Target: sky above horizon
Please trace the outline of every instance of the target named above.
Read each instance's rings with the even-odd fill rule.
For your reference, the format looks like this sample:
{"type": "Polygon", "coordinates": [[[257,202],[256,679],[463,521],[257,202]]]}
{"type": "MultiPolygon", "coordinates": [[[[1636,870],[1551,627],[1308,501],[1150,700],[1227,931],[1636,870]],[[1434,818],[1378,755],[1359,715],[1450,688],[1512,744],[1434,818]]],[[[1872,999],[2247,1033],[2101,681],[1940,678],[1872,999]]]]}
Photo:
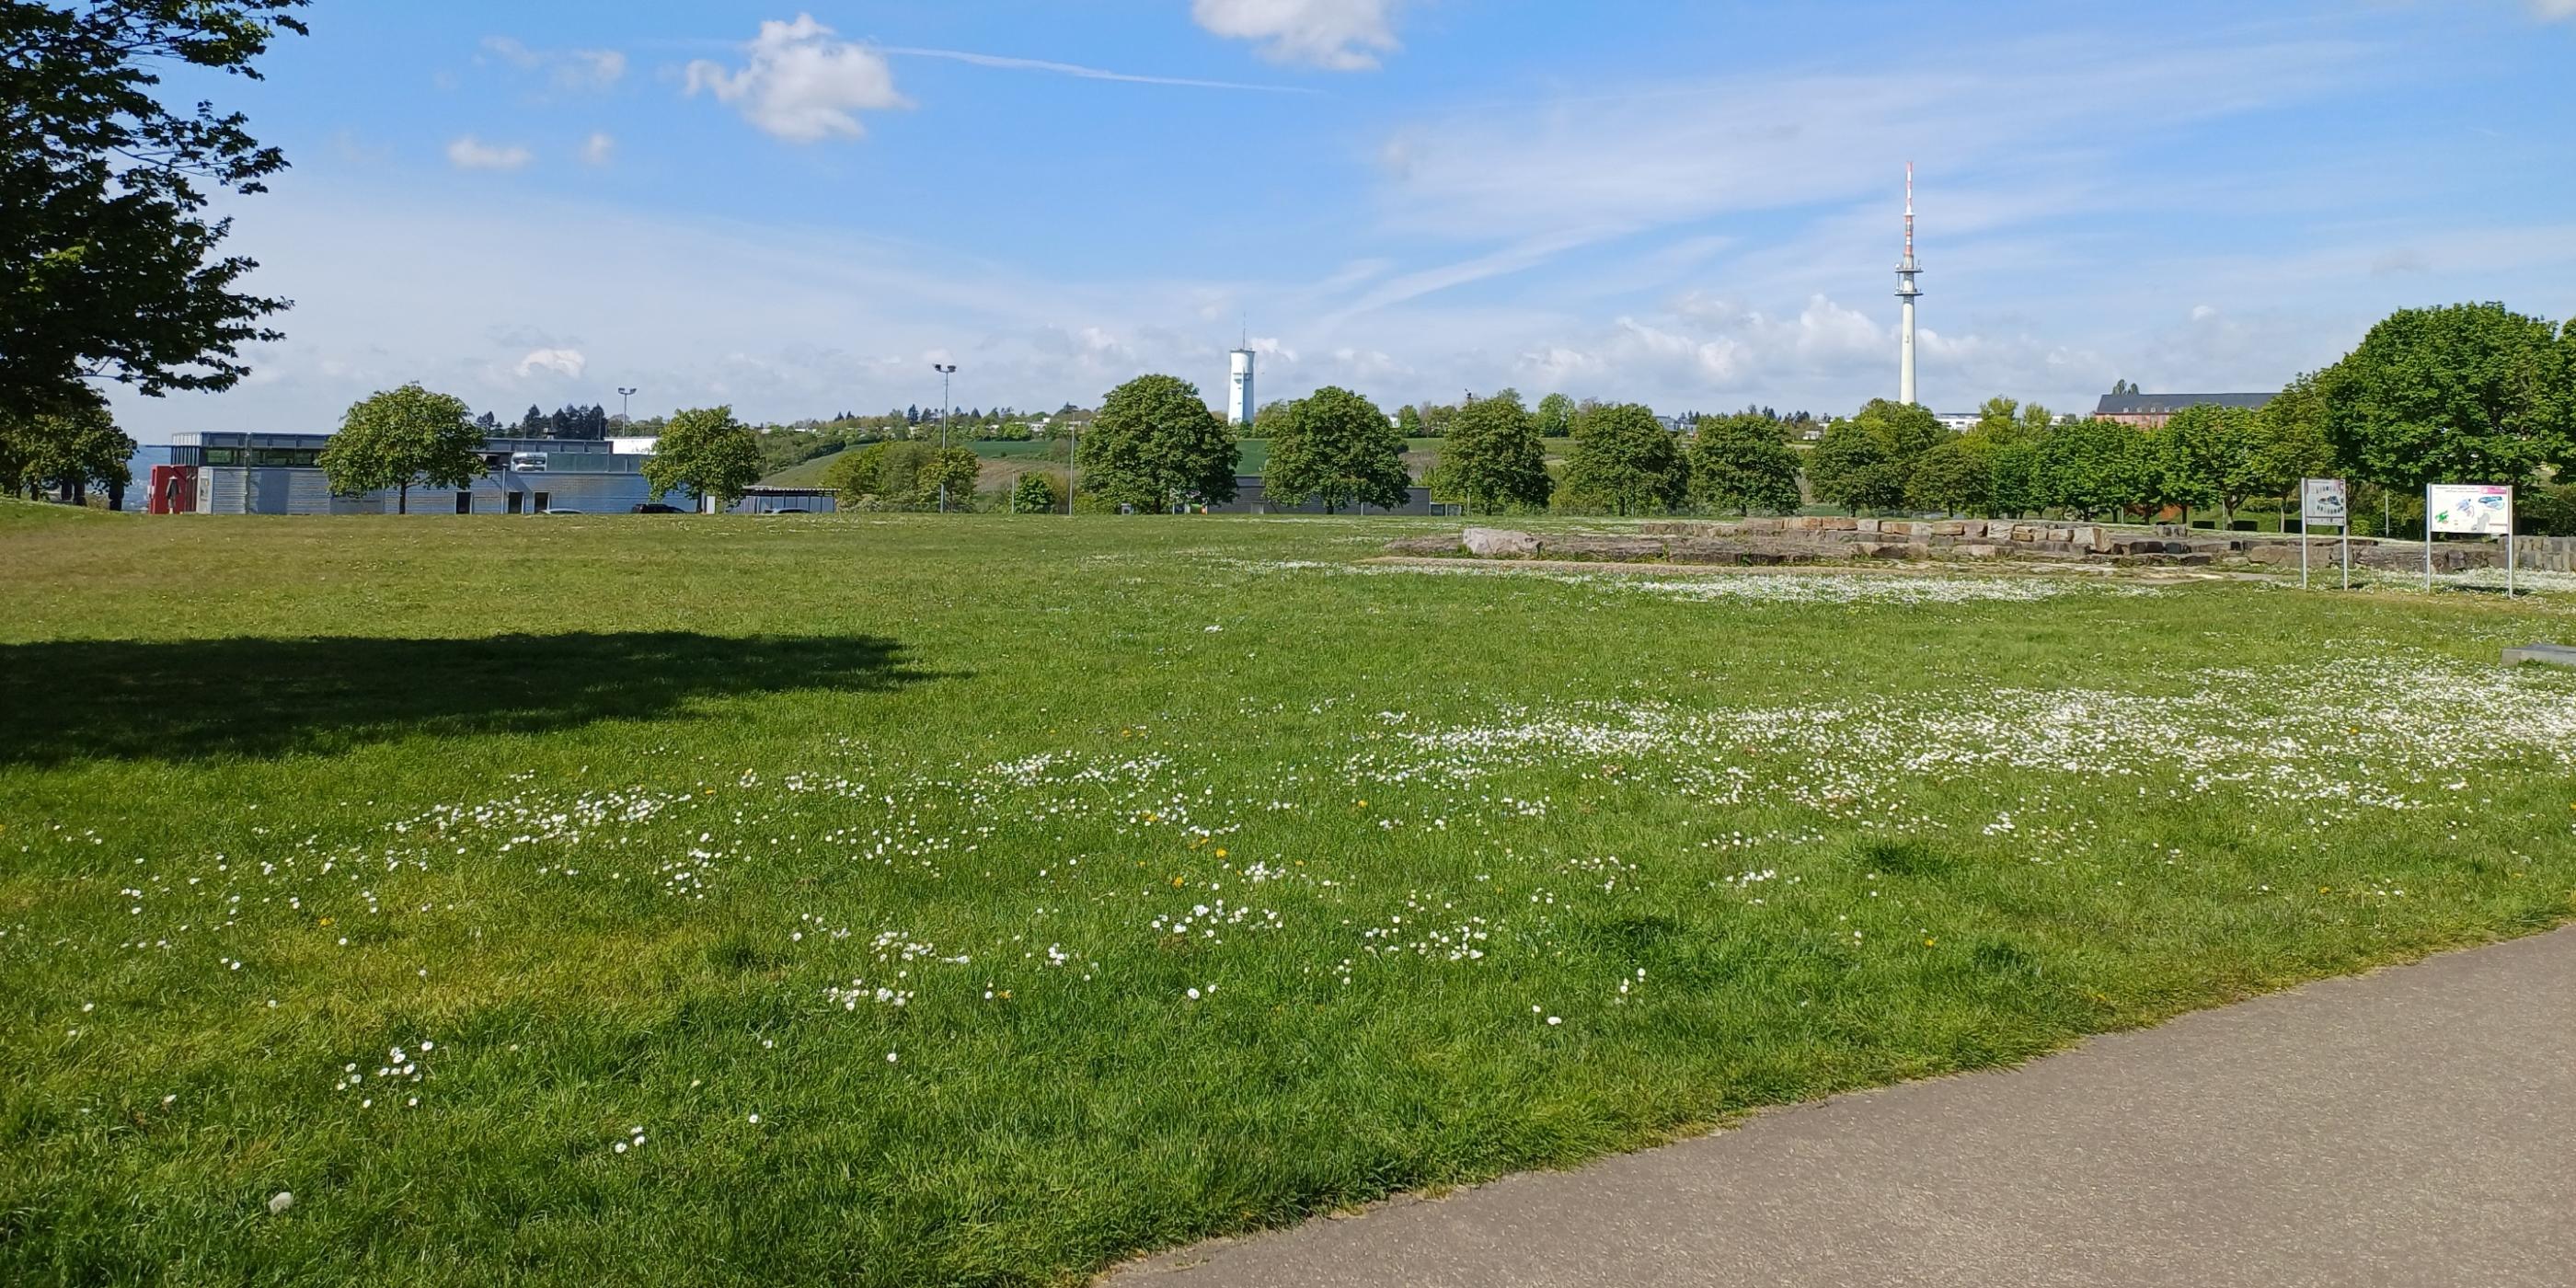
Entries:
{"type": "Polygon", "coordinates": [[[327,431],[355,399],[414,379],[498,413],[632,399],[636,416],[723,402],[754,422],[938,404],[937,362],[955,362],[959,406],[1089,404],[1137,373],[1180,374],[1217,402],[1239,333],[1260,351],[1264,401],[1338,383],[1394,406],[1513,388],[1716,413],[1752,404],[1833,413],[1895,392],[1902,173],[1918,166],[1922,401],[1959,411],[1997,394],[2083,411],[2121,378],[2153,391],[2265,390],[2336,358],[2391,308],[2489,298],[2553,319],[2576,315],[2576,193],[2567,128],[2576,115],[2576,0],[2278,0],[2274,3],[1547,3],[1543,0],[907,0],[777,6],[568,0],[365,6],[322,2],[310,38],[281,40],[256,84],[172,76],[173,95],[214,94],[294,163],[267,194],[221,202],[260,291],[293,299],[281,341],[248,349],[255,375],[223,395],[116,396],[121,422],[145,443],[181,430],[327,431]]]}

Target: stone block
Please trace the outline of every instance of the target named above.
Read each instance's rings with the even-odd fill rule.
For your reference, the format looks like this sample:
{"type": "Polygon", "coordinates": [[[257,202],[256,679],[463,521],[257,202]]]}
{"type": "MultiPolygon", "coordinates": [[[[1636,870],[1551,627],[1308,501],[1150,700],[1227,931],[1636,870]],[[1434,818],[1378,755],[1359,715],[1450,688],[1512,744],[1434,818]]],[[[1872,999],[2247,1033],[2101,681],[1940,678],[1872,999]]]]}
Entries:
{"type": "Polygon", "coordinates": [[[1861,518],[1854,521],[1856,531],[1866,534],[1877,534],[1882,531],[1883,521],[1875,518],[1861,518]]]}
{"type": "Polygon", "coordinates": [[[1538,541],[1539,552],[1550,559],[1617,561],[1659,560],[1665,556],[1667,547],[1664,541],[1652,538],[1574,535],[1561,536],[1550,535],[1538,541]]]}
{"type": "Polygon", "coordinates": [[[1981,543],[1967,543],[1955,547],[1955,553],[1962,557],[1972,559],[1992,559],[2000,556],[2001,550],[1998,545],[1981,543]]]}
{"type": "Polygon", "coordinates": [[[1465,530],[1460,540],[1470,554],[1482,558],[1527,558],[1536,556],[1541,548],[1534,534],[1521,531],[1471,527],[1465,530]]]}
{"type": "Polygon", "coordinates": [[[1699,564],[1735,564],[1743,562],[1745,550],[1739,543],[1703,537],[1699,538],[1673,538],[1666,543],[1666,558],[1673,562],[1699,564]]]}
{"type": "Polygon", "coordinates": [[[1396,539],[1383,547],[1387,554],[1413,556],[1458,555],[1463,549],[1462,540],[1456,535],[1431,535],[1396,539]]]}
{"type": "Polygon", "coordinates": [[[1927,535],[1938,537],[1959,537],[1967,535],[1967,524],[1960,521],[1940,521],[1929,524],[1930,531],[1927,535]]]}
{"type": "Polygon", "coordinates": [[[2557,644],[2539,643],[2519,648],[2504,649],[2502,655],[2504,664],[2538,663],[2563,667],[2576,668],[2576,648],[2557,644]]]}
{"type": "Polygon", "coordinates": [[[2041,529],[2032,525],[2018,524],[2013,526],[2010,533],[2010,540],[2017,542],[2032,542],[2038,540],[2041,529]]]}

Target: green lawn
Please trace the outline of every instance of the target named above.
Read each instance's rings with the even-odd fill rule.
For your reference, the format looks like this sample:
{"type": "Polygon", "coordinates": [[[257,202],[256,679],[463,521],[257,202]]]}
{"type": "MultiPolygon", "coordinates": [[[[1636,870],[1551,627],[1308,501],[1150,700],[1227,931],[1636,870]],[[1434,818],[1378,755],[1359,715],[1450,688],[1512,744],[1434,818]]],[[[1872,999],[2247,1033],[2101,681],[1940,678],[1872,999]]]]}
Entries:
{"type": "Polygon", "coordinates": [[[2292,982],[2548,926],[2576,913],[2576,673],[2494,665],[2499,645],[2576,635],[2576,594],[2311,594],[2236,581],[2167,586],[2005,576],[1616,578],[1399,571],[1357,563],[1420,520],[986,517],[156,519],[0,506],[0,1282],[1060,1284],[1141,1249],[1653,1142],[1758,1106],[1999,1062],[2292,982]]]}

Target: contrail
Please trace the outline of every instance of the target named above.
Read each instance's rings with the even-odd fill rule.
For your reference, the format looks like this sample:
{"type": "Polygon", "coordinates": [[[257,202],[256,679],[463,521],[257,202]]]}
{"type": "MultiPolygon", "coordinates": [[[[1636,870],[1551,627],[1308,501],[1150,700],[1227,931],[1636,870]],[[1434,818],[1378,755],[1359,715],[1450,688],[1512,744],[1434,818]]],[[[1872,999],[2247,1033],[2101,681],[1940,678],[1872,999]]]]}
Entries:
{"type": "Polygon", "coordinates": [[[877,46],[878,52],[893,55],[943,59],[997,69],[1039,71],[1087,79],[1182,87],[1270,93],[1314,95],[1322,91],[1308,88],[1125,73],[1060,62],[933,48],[877,46]]]}

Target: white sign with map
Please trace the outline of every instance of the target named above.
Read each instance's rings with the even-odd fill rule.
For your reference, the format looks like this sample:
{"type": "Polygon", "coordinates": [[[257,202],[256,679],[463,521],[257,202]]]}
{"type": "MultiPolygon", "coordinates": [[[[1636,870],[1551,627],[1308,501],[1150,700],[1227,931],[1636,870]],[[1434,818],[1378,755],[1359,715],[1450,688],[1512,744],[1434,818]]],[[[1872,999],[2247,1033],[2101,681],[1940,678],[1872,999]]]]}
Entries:
{"type": "Polygon", "coordinates": [[[2511,530],[2513,507],[2513,489],[2507,485],[2450,485],[2434,484],[2427,487],[2428,524],[2430,532],[2498,537],[2508,535],[2511,530]]]}

